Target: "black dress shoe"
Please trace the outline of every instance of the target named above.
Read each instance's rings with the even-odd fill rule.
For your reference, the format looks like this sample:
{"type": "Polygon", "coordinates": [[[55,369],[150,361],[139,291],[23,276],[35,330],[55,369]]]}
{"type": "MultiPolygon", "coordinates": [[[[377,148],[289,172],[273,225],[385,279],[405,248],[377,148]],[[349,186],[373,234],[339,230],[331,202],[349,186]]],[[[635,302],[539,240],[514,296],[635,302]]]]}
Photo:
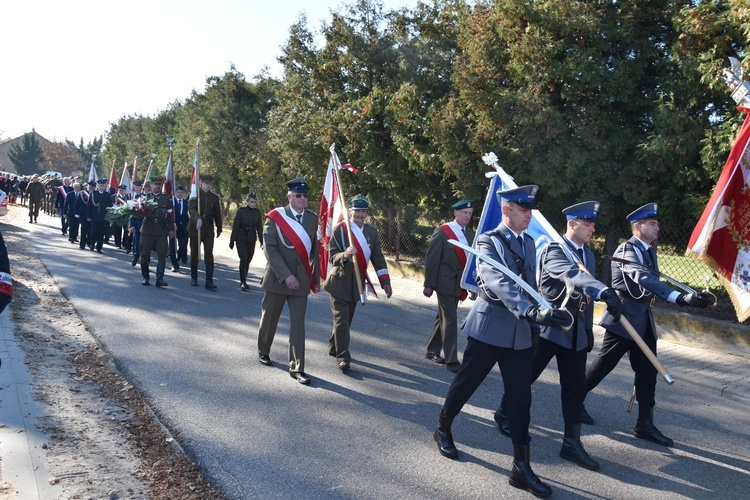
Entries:
{"type": "Polygon", "coordinates": [[[269,356],[265,354],[259,353],[258,357],[260,363],[266,366],[272,366],[272,362],[269,356]]]}
{"type": "Polygon", "coordinates": [[[171,268],[171,272],[178,272],[179,270],[179,266],[174,266],[171,268]]]}
{"type": "Polygon", "coordinates": [[[239,290],[246,291],[250,288],[249,287],[246,283],[242,283],[239,290]]]}
{"type": "Polygon", "coordinates": [[[445,364],[446,369],[454,373],[458,373],[459,372],[461,368],[461,364],[458,362],[454,363],[449,363],[445,364]]]}
{"type": "Polygon", "coordinates": [[[338,368],[343,372],[344,372],[350,369],[350,362],[345,360],[338,362],[338,368]]]}
{"type": "Polygon", "coordinates": [[[150,282],[149,278],[148,277],[144,277],[142,281],[142,284],[145,286],[149,286],[150,282]]]}
{"type": "Polygon", "coordinates": [[[672,447],[674,443],[672,439],[665,436],[656,428],[651,420],[643,420],[639,419],[634,430],[635,437],[648,440],[660,445],[668,447],[672,447]]]}
{"type": "Polygon", "coordinates": [[[101,254],[103,253],[101,249],[97,249],[96,252],[100,254],[101,254]]]}
{"type": "Polygon", "coordinates": [[[133,258],[131,262],[131,266],[134,267],[135,267],[138,261],[138,259],[137,258],[133,258]]]}
{"type": "Polygon", "coordinates": [[[436,428],[434,435],[434,439],[438,445],[438,448],[441,455],[452,460],[457,460],[459,455],[452,438],[452,434],[449,429],[447,432],[443,432],[436,428]]]}
{"type": "Polygon", "coordinates": [[[197,278],[191,278],[191,286],[197,287],[198,286],[198,282],[197,278]]]}
{"type": "Polygon", "coordinates": [[[159,280],[157,279],[156,283],[155,281],[155,286],[160,288],[162,287],[166,287],[169,285],[163,280],[159,280]]]}
{"type": "Polygon", "coordinates": [[[437,354],[428,352],[425,354],[425,358],[434,362],[438,364],[444,364],[446,360],[437,354]]]}
{"type": "Polygon", "coordinates": [[[586,411],[585,406],[582,408],[581,415],[581,423],[583,424],[592,425],[596,424],[592,416],[586,411]]]}
{"type": "Polygon", "coordinates": [[[564,437],[562,446],[559,455],[562,458],[576,463],[583,468],[594,471],[598,471],[600,467],[599,463],[592,458],[584,449],[579,439],[574,438],[564,437]]]}
{"type": "Polygon", "coordinates": [[[310,384],[311,380],[304,372],[291,372],[290,370],[290,376],[294,379],[299,383],[303,385],[307,385],[310,384]]]}

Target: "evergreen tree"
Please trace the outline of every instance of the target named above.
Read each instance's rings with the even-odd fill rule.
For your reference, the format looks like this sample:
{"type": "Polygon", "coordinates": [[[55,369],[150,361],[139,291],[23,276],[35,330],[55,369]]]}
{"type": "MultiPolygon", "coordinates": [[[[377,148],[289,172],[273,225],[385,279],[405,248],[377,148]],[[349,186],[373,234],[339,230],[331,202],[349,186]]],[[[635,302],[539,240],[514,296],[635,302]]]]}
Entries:
{"type": "Polygon", "coordinates": [[[8,152],[8,156],[16,171],[20,175],[30,175],[43,173],[44,154],[33,129],[32,132],[23,134],[20,144],[15,144],[11,145],[8,152]]]}

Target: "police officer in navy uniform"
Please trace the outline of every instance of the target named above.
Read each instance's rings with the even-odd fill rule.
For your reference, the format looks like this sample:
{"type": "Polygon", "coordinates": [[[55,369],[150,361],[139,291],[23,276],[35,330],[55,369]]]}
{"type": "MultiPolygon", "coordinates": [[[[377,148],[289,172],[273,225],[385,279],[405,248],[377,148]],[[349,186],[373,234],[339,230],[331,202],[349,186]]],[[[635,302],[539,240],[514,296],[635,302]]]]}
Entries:
{"type": "MultiPolygon", "coordinates": [[[[530,466],[529,437],[528,433],[531,399],[531,379],[532,325],[562,326],[570,323],[569,315],[565,311],[544,308],[530,299],[510,277],[483,260],[477,259],[477,282],[480,287],[480,297],[470,311],[461,329],[469,335],[461,369],[454,378],[439,416],[439,423],[434,435],[441,455],[451,459],[458,459],[458,452],[452,438],[451,428],[454,418],[497,363],[503,378],[507,410],[514,457],[509,481],[512,486],[529,491],[540,497],[551,496],[552,490],[535,475],[530,466]]],[[[503,265],[536,290],[535,241],[525,232],[531,220],[538,186],[530,185],[509,190],[499,190],[496,194],[502,210],[502,222],[498,227],[479,236],[475,246],[478,251],[503,265]]]]}
{"type": "MultiPolygon", "coordinates": [[[[574,205],[563,210],[567,220],[563,242],[572,254],[576,253],[588,272],[578,267],[563,249],[560,243],[554,242],[545,247],[540,256],[540,276],[539,289],[542,295],[556,307],[560,307],[563,303],[574,319],[574,326],[568,331],[552,326],[544,326],[538,336],[534,336],[532,351],[532,381],[536,381],[552,359],[556,358],[561,388],[562,411],[564,420],[564,436],[560,456],[590,470],[599,470],[599,463],[590,457],[580,441],[581,427],[581,415],[585,393],[585,377],[587,353],[593,348],[593,300],[605,301],[615,320],[619,319],[623,307],[614,291],[594,278],[595,260],[593,252],[587,245],[594,233],[600,206],[595,200],[574,205]],[[575,286],[575,291],[567,296],[566,283],[570,279],[575,286]]],[[[494,416],[502,434],[510,436],[504,399],[494,416]]]]}
{"type": "MultiPolygon", "coordinates": [[[[635,388],[639,411],[637,423],[634,432],[635,437],[648,440],[664,446],[672,446],[674,441],[661,433],[653,423],[653,409],[655,405],[656,369],[622,326],[615,321],[611,313],[606,310],[599,322],[606,330],[600,352],[586,372],[586,394],[594,389],[617,364],[624,354],[629,353],[630,364],[635,374],[635,388]]],[[[651,306],[656,296],[682,306],[707,307],[712,301],[706,293],[686,294],[676,291],[660,281],[656,275],[641,269],[637,269],[613,261],[611,265],[612,273],[612,285],[624,307],[623,313],[652,352],[656,354],[656,332],[651,306]]],[[[648,203],[629,214],[627,218],[631,225],[633,236],[616,249],[613,256],[641,264],[658,271],[656,252],[652,245],[659,235],[658,207],[656,203],[648,203]]],[[[584,410],[584,423],[593,423],[593,419],[584,410]]]]}
{"type": "Polygon", "coordinates": [[[80,228],[80,241],[79,248],[83,250],[87,247],[91,250],[93,250],[92,226],[89,214],[89,204],[91,200],[92,193],[95,189],[96,185],[96,181],[89,181],[86,187],[86,191],[81,198],[76,204],[76,214],[79,215],[79,219],[81,223],[80,228]]]}
{"type": "Polygon", "coordinates": [[[91,233],[92,235],[91,250],[95,249],[98,253],[102,253],[102,248],[107,228],[109,224],[105,217],[108,208],[113,205],[113,201],[111,193],[105,189],[107,182],[106,178],[97,180],[97,190],[92,191],[88,206],[88,218],[91,224],[91,233]]]}

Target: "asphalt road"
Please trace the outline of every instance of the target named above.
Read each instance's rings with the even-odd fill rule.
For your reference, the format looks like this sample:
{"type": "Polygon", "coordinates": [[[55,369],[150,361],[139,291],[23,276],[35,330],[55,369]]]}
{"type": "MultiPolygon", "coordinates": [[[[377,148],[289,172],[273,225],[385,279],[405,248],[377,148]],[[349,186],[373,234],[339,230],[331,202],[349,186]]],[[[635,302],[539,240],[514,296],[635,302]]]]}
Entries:
{"type": "MultiPolygon", "coordinates": [[[[327,293],[311,296],[308,304],[306,371],[313,379],[312,386],[300,386],[286,373],[288,319],[284,312],[271,354],[275,366],[264,367],[257,362],[257,331],[262,293],[257,281],[265,261],[259,249],[251,268],[251,291],[239,292],[235,254],[227,249],[228,237],[217,240],[216,293],[204,289],[202,265],[199,288],[189,286],[189,270],[167,274],[168,289],[141,286],[139,268],[130,267],[130,255],[105,245],[103,256],[77,247],[60,234],[56,220],[43,216],[39,225],[26,226],[44,264],[101,343],[115,358],[119,368],[147,397],[156,413],[207,477],[228,498],[338,498],[459,499],[532,497],[509,486],[507,476],[512,461],[510,440],[498,434],[491,416],[503,390],[498,370],[492,372],[454,423],[453,434],[462,457],[456,462],[440,457],[431,435],[453,374],[424,359],[424,349],[435,312],[408,299],[421,289],[421,284],[394,279],[394,300],[373,300],[357,309],[353,327],[352,370],[343,375],[326,352],[331,316],[327,293]]],[[[655,423],[677,443],[671,450],[631,437],[636,415],[625,412],[633,375],[625,359],[586,402],[598,425],[584,427],[584,446],[601,464],[601,472],[590,472],[558,457],[563,428],[554,363],[533,386],[531,458],[534,471],[553,487],[556,498],[746,498],[750,477],[750,419],[747,405],[713,395],[696,386],[658,384],[655,423]]],[[[466,346],[462,334],[458,346],[466,346]]]]}

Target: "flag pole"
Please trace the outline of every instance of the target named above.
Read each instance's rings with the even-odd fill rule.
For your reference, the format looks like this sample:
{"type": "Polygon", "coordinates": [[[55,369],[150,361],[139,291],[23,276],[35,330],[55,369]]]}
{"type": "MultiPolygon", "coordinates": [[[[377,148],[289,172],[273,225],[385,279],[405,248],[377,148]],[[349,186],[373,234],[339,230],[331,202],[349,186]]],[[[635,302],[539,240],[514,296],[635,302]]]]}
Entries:
{"type": "MultiPolygon", "coordinates": [[[[202,221],[201,207],[200,202],[200,192],[202,188],[200,181],[198,169],[198,161],[197,163],[198,155],[199,143],[200,139],[198,138],[196,141],[195,156],[195,170],[194,168],[196,190],[197,206],[198,219],[202,221]]],[[[197,228],[198,246],[198,260],[201,261],[201,231],[203,222],[201,222],[201,227],[197,228]]],[[[197,220],[196,223],[197,226],[197,220]]]]}
{"type": "MultiPolygon", "coordinates": [[[[346,205],[346,199],[344,195],[339,173],[341,166],[339,159],[335,151],[335,144],[332,144],[330,150],[332,157],[334,160],[334,173],[339,194],[339,200],[342,205],[343,218],[344,220],[350,245],[353,245],[353,237],[351,229],[347,206],[346,205]]],[[[358,264],[357,255],[353,254],[352,260],[360,301],[364,305],[366,302],[366,295],[360,270],[358,264]]]]}

